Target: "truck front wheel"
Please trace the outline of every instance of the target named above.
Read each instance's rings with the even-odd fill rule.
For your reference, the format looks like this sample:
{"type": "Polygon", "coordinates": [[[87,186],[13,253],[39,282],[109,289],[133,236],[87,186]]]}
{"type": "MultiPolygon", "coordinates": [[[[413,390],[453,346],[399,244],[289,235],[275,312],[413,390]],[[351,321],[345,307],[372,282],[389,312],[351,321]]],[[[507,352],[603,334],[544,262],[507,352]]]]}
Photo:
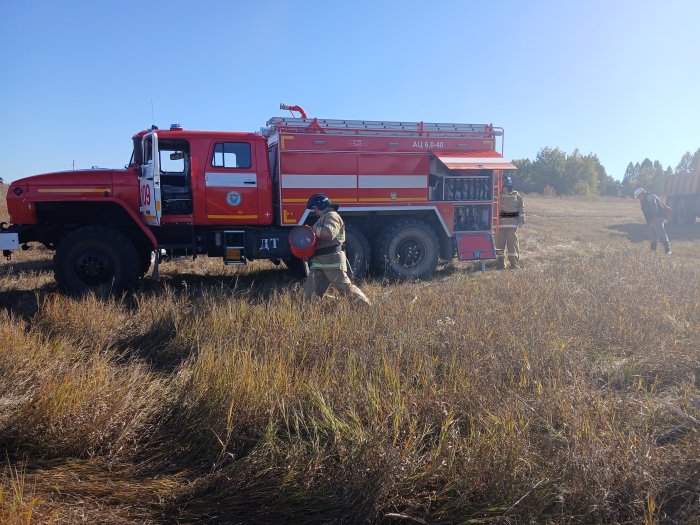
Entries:
{"type": "Polygon", "coordinates": [[[404,219],[396,222],[383,231],[378,240],[377,245],[378,251],[375,266],[380,273],[396,279],[409,278],[423,279],[429,277],[435,270],[439,254],[439,244],[435,232],[424,222],[414,219],[404,219]]]}
{"type": "Polygon", "coordinates": [[[139,254],[139,264],[140,268],[139,275],[140,277],[144,277],[148,272],[151,266],[152,261],[152,257],[154,257],[154,252],[146,249],[142,249],[138,252],[139,254]]]}
{"type": "Polygon", "coordinates": [[[77,295],[92,291],[101,295],[126,289],[135,284],[141,272],[140,257],[133,243],[125,236],[116,230],[99,226],[80,228],[66,236],[58,246],[54,260],[54,269],[56,281],[68,292],[77,295]]]}

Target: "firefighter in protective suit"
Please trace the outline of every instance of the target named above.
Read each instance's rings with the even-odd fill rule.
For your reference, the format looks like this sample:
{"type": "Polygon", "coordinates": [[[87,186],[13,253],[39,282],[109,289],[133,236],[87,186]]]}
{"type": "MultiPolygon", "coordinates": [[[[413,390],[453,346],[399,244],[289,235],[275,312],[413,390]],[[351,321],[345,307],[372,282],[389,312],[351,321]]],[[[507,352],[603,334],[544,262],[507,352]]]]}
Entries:
{"type": "Polygon", "coordinates": [[[307,206],[318,218],[313,227],[317,240],[314,255],[309,259],[310,271],[304,285],[304,293],[308,300],[314,295],[323,296],[331,285],[344,293],[352,295],[355,299],[367,305],[372,305],[370,301],[362,291],[351,282],[347,274],[347,259],[344,251],[345,233],[345,225],[337,211],[338,205],[332,203],[326,194],[315,194],[307,201],[307,206]]]}
{"type": "Polygon", "coordinates": [[[525,213],[522,196],[518,192],[513,190],[512,184],[512,180],[510,176],[503,176],[503,190],[500,194],[499,203],[499,227],[497,239],[497,248],[499,252],[497,264],[497,269],[505,269],[505,256],[508,257],[509,264],[511,269],[515,269],[520,268],[519,263],[519,242],[517,233],[517,229],[525,222],[525,213]]]}

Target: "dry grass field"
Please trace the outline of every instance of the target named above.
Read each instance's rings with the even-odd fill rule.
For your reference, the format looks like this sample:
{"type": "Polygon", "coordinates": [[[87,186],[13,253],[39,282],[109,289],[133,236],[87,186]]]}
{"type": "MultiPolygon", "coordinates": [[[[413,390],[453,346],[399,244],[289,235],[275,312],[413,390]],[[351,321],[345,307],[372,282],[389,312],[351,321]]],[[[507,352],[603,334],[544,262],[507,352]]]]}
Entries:
{"type": "MultiPolygon", "coordinates": [[[[218,259],[176,260],[162,265],[159,281],[145,280],[137,292],[110,300],[60,296],[51,273],[51,253],[37,247],[0,264],[0,523],[109,524],[248,523],[697,524],[700,518],[700,225],[669,228],[674,254],[650,253],[637,200],[565,199],[528,196],[525,202],[530,218],[522,231],[523,271],[483,272],[464,262],[446,266],[430,281],[393,284],[371,279],[362,286],[376,305],[372,310],[357,309],[344,300],[300,301],[300,284],[271,264],[256,263],[244,268],[224,267],[218,259]]],[[[2,194],[0,220],[7,220],[2,194]]]]}

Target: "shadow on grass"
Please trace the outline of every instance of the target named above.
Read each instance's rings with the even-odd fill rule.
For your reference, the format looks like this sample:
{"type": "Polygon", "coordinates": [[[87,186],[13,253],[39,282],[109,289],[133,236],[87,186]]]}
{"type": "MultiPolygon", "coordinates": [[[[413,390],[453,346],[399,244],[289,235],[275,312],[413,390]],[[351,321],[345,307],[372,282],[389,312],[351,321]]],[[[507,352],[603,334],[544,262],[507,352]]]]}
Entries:
{"type": "MultiPolygon", "coordinates": [[[[59,289],[56,283],[52,282],[35,289],[28,290],[20,289],[0,291],[0,309],[5,309],[27,322],[37,313],[39,306],[47,295],[56,293],[59,289]]],[[[28,274],[35,272],[40,273],[53,271],[53,263],[51,258],[25,261],[0,261],[0,277],[13,281],[23,277],[28,277],[28,274]]]]}
{"type": "Polygon", "coordinates": [[[58,284],[52,283],[33,290],[12,290],[0,291],[0,309],[6,309],[11,313],[21,319],[28,322],[36,315],[41,305],[46,297],[59,291],[58,284]]]}
{"type": "MultiPolygon", "coordinates": [[[[207,296],[219,298],[242,298],[253,304],[266,302],[276,293],[292,287],[300,281],[284,270],[275,268],[234,274],[213,274],[205,275],[189,273],[172,273],[162,274],[157,280],[146,278],[142,280],[137,290],[124,296],[124,304],[135,314],[139,308],[139,298],[157,299],[172,295],[187,298],[188,302],[207,296]]],[[[166,317],[136,337],[128,337],[116,344],[122,349],[121,358],[125,360],[136,358],[143,360],[153,369],[162,372],[171,373],[197,351],[189,340],[178,336],[177,326],[174,318],[166,317]]]]}
{"type": "MultiPolygon", "coordinates": [[[[161,274],[158,280],[147,278],[143,279],[140,286],[140,293],[148,297],[158,297],[170,290],[196,297],[208,294],[227,294],[231,296],[244,297],[254,304],[268,301],[274,294],[298,288],[295,292],[301,301],[304,278],[297,273],[280,268],[270,268],[230,275],[220,274],[204,275],[188,273],[161,274]]],[[[481,262],[473,262],[463,266],[457,264],[456,258],[453,262],[441,263],[430,278],[420,280],[424,282],[439,282],[455,274],[470,273],[482,273],[481,262]]],[[[351,277],[352,282],[360,287],[368,283],[384,285],[405,283],[415,281],[412,279],[396,280],[375,273],[371,273],[358,279],[351,277]]],[[[485,261],[484,271],[495,270],[496,260],[485,261]]]]}
{"type": "Polygon", "coordinates": [[[207,294],[223,294],[240,297],[245,297],[254,302],[263,302],[267,300],[276,292],[291,288],[303,281],[284,269],[264,269],[253,272],[228,275],[219,274],[211,275],[204,275],[189,273],[163,274],[156,280],[147,277],[141,281],[139,292],[147,297],[163,295],[167,290],[188,294],[195,297],[207,294]]]}
{"type": "Polygon", "coordinates": [[[162,322],[152,325],[145,331],[137,336],[123,337],[115,343],[119,361],[126,362],[136,359],[143,361],[154,371],[171,374],[185,361],[191,356],[194,350],[177,338],[177,330],[173,319],[167,319],[162,322]]]}
{"type": "MultiPolygon", "coordinates": [[[[124,304],[134,313],[140,307],[137,297],[156,298],[163,297],[170,293],[187,296],[194,299],[207,295],[245,298],[253,304],[268,302],[275,294],[298,288],[293,292],[298,294],[301,301],[303,280],[299,275],[281,268],[268,268],[253,271],[228,274],[163,273],[156,281],[148,277],[141,280],[138,287],[124,296],[124,304]]],[[[15,315],[27,321],[31,321],[48,295],[63,292],[54,281],[33,290],[12,290],[0,291],[0,309],[6,309],[15,315]]],[[[481,272],[481,264],[477,262],[464,266],[448,263],[439,266],[432,277],[424,282],[438,282],[455,274],[481,272]]],[[[26,272],[50,269],[53,264],[49,261],[29,261],[15,264],[2,270],[6,275],[19,276],[26,272]]],[[[144,335],[140,348],[164,348],[172,337],[168,327],[158,327],[157,332],[144,335]]],[[[396,284],[396,282],[377,275],[372,275],[353,281],[361,286],[365,283],[375,283],[396,284]]],[[[487,261],[485,267],[487,271],[492,270],[496,261],[487,261]]]]}
{"type": "MultiPolygon", "coordinates": [[[[644,223],[626,223],[626,224],[609,225],[609,229],[620,232],[625,235],[630,242],[637,243],[649,241],[650,237],[649,227],[644,223]]],[[[700,240],[700,224],[683,225],[679,224],[666,224],[666,231],[671,241],[676,240],[684,241],[688,240],[691,241],[700,240]]]]}
{"type": "Polygon", "coordinates": [[[43,260],[38,260],[15,262],[12,260],[0,263],[0,276],[6,275],[7,276],[20,276],[29,272],[36,272],[51,271],[53,268],[53,263],[51,259],[41,259],[43,260]]]}

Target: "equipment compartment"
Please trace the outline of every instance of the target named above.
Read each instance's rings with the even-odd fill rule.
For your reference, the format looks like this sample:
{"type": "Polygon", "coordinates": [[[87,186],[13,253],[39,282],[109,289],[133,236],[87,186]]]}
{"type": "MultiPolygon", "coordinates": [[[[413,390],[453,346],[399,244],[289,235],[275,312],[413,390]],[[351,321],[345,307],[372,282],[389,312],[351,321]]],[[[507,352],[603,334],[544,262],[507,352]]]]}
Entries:
{"type": "Polygon", "coordinates": [[[491,201],[492,197],[492,185],[489,177],[447,177],[444,179],[443,192],[443,200],[448,201],[491,201]]]}
{"type": "Polygon", "coordinates": [[[467,205],[456,205],[454,209],[454,232],[491,231],[491,204],[469,204],[467,205]]]}

